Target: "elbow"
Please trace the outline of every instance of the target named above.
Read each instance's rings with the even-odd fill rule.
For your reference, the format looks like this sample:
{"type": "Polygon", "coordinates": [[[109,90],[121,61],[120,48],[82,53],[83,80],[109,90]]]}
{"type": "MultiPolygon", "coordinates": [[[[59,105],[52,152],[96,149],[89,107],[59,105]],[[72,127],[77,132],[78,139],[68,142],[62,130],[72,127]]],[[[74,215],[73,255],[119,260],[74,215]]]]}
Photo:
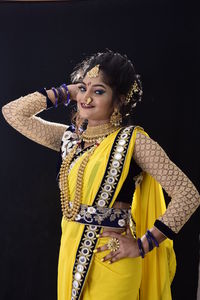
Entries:
{"type": "Polygon", "coordinates": [[[7,105],[9,104],[7,104],[3,106],[2,109],[2,113],[3,117],[7,120],[8,116],[8,109],[7,105]]]}
{"type": "Polygon", "coordinates": [[[9,103],[5,105],[2,107],[2,114],[4,118],[7,122],[8,124],[12,125],[14,118],[13,112],[11,110],[9,103]]]}

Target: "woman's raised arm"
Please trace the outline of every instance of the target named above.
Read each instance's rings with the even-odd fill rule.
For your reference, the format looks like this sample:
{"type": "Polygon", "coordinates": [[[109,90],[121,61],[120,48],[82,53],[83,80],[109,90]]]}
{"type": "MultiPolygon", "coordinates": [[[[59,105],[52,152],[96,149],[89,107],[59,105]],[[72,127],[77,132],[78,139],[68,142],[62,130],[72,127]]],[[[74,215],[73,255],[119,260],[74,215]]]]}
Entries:
{"type": "MultiPolygon", "coordinates": [[[[2,112],[4,117],[9,124],[18,131],[25,136],[30,139],[40,144],[56,151],[59,151],[62,137],[64,132],[68,126],[63,124],[48,121],[44,120],[36,115],[47,108],[47,100],[46,96],[42,93],[38,92],[34,92],[18,99],[10,102],[2,107],[2,112]]],[[[68,84],[68,90],[70,94],[70,99],[76,100],[78,89],[76,84],[68,84]]],[[[44,93],[48,96],[48,100],[53,107],[56,101],[55,96],[52,90],[49,90],[44,93]]]]}
{"type": "Polygon", "coordinates": [[[163,149],[159,145],[159,144],[144,134],[138,131],[136,138],[134,153],[134,158],[136,162],[144,171],[148,173],[158,181],[168,194],[172,198],[170,202],[165,213],[159,218],[155,224],[157,228],[167,236],[169,236],[178,233],[181,228],[187,221],[200,204],[200,196],[197,190],[194,185],[190,180],[169,158],[163,149]]]}
{"type": "Polygon", "coordinates": [[[2,107],[2,112],[4,117],[9,124],[18,131],[25,136],[30,139],[42,145],[57,151],[59,151],[62,136],[67,127],[67,125],[51,122],[44,120],[36,115],[47,108],[46,97],[42,94],[38,92],[34,92],[18,99],[10,102],[2,107]]]}

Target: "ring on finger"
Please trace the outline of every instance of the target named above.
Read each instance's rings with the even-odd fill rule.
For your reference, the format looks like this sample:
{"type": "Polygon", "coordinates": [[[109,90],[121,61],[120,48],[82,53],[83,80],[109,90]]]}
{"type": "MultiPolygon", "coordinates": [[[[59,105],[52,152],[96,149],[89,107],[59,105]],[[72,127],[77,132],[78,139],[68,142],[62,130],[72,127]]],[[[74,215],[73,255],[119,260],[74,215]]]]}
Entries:
{"type": "Polygon", "coordinates": [[[115,252],[115,251],[119,250],[120,246],[119,240],[116,238],[111,238],[108,242],[107,246],[110,251],[115,252]]]}

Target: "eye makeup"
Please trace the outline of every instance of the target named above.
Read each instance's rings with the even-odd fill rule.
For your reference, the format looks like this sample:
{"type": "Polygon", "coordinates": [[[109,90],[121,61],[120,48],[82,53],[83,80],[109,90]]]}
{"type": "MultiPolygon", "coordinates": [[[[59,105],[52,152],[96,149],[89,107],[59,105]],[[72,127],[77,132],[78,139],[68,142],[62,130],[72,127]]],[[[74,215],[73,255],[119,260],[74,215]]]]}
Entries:
{"type": "MultiPolygon", "coordinates": [[[[94,91],[97,95],[101,95],[105,93],[105,91],[101,89],[97,89],[94,91]]],[[[82,85],[78,86],[78,87],[81,92],[85,92],[86,90],[86,89],[85,85],[82,85]]],[[[98,85],[94,85],[91,87],[100,86],[98,85]]]]}

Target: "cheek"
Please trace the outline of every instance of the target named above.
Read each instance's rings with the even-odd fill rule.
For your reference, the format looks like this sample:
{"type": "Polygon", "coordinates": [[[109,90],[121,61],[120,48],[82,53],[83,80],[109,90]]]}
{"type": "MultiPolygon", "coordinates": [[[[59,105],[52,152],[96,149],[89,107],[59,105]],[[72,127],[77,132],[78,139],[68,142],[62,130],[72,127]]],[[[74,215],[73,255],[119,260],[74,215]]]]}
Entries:
{"type": "Polygon", "coordinates": [[[77,104],[78,103],[80,103],[81,102],[82,96],[80,92],[79,92],[76,97],[77,104]]]}
{"type": "Polygon", "coordinates": [[[107,98],[104,104],[104,108],[107,113],[111,112],[112,110],[113,112],[113,102],[111,97],[107,98]]]}
{"type": "Polygon", "coordinates": [[[99,103],[98,108],[102,112],[105,114],[110,115],[112,113],[113,109],[112,102],[107,100],[106,98],[106,101],[103,101],[99,103]]]}

